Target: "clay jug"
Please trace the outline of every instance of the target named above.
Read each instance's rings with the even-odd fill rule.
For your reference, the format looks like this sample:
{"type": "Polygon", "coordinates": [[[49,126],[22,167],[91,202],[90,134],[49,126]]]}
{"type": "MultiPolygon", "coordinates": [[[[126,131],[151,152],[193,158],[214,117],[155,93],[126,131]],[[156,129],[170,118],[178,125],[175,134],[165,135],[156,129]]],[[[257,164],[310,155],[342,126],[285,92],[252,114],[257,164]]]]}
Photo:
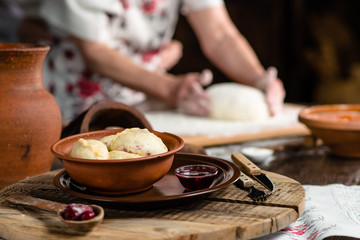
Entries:
{"type": "Polygon", "coordinates": [[[54,158],[50,150],[51,145],[57,141],[60,137],[62,125],[61,113],[58,105],[54,97],[45,89],[42,76],[43,64],[50,47],[33,44],[11,43],[0,43],[0,156],[0,189],[25,178],[50,171],[54,158]]]}

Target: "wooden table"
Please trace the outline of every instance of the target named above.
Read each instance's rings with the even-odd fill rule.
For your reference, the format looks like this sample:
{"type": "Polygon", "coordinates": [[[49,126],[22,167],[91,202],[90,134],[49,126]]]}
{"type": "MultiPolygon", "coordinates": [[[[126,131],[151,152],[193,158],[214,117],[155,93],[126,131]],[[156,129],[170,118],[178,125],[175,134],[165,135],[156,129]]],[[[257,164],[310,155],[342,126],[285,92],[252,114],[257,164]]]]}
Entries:
{"type": "MultiPolygon", "coordinates": [[[[305,193],[303,187],[297,182],[285,176],[269,172],[269,176],[276,185],[276,191],[264,202],[254,202],[247,196],[247,192],[232,185],[210,194],[207,198],[188,203],[161,209],[130,210],[112,205],[104,204],[105,212],[105,218],[102,223],[86,234],[71,229],[61,222],[53,212],[17,205],[12,205],[5,200],[7,196],[20,193],[67,204],[73,202],[92,203],[86,200],[78,198],[57,189],[53,184],[54,176],[61,170],[56,170],[23,180],[4,189],[0,193],[0,236],[8,240],[27,239],[68,239],[74,237],[78,239],[200,239],[208,240],[215,239],[247,239],[268,234],[280,230],[296,220],[304,211],[304,205],[305,193]]],[[[256,186],[261,188],[260,183],[256,186]]]]}
{"type": "Polygon", "coordinates": [[[360,159],[334,157],[328,148],[317,141],[308,136],[303,137],[289,137],[246,142],[237,144],[211,147],[205,149],[190,145],[186,146],[185,151],[202,153],[226,159],[234,152],[239,152],[246,147],[263,147],[274,150],[273,160],[269,162],[257,162],[258,166],[266,170],[277,187],[276,192],[265,202],[260,204],[249,199],[246,192],[233,185],[209,195],[207,199],[197,201],[190,204],[175,206],[170,208],[146,210],[129,210],[109,206],[105,207],[106,215],[103,223],[86,235],[77,232],[68,228],[59,221],[53,213],[42,210],[10,205],[4,200],[7,196],[21,192],[32,196],[65,203],[75,202],[92,203],[86,200],[75,197],[56,189],[52,182],[57,170],[38,176],[30,178],[8,187],[0,192],[0,236],[8,240],[15,239],[67,239],[75,236],[79,239],[241,239],[247,239],[277,231],[297,219],[304,209],[304,190],[300,184],[309,184],[322,185],[334,183],[342,183],[348,185],[360,184],[360,159]]]}
{"type": "Polygon", "coordinates": [[[339,183],[347,185],[356,185],[360,184],[360,158],[349,158],[336,156],[332,154],[330,149],[320,141],[310,136],[296,136],[294,137],[289,137],[269,139],[222,146],[211,147],[206,149],[207,154],[225,159],[230,158],[230,154],[234,152],[240,152],[247,147],[257,147],[271,149],[274,151],[271,161],[256,161],[256,159],[252,159],[260,168],[266,170],[287,176],[303,184],[320,185],[325,185],[335,183],[339,183]]]}

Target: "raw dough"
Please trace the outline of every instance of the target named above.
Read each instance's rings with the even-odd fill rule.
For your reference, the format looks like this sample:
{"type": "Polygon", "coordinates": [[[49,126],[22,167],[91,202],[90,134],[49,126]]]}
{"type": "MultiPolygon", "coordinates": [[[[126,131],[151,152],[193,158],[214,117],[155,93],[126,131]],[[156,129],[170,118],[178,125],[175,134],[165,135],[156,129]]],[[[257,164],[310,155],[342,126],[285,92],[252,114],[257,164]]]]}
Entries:
{"type": "Polygon", "coordinates": [[[211,99],[211,111],[210,116],[213,118],[227,120],[256,121],[267,120],[270,116],[264,93],[258,89],[240,84],[231,82],[227,82],[225,83],[220,83],[212,85],[206,90],[209,95],[211,99]]]}

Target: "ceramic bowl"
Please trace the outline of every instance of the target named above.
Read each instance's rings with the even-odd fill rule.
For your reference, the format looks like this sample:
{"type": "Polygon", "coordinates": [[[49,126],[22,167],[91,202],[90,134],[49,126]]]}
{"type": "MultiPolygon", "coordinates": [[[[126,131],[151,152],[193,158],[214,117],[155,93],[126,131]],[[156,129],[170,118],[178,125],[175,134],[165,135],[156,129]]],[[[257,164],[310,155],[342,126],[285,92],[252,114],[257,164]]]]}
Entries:
{"type": "Polygon", "coordinates": [[[181,138],[170,133],[163,132],[159,132],[152,130],[148,130],[161,138],[168,149],[168,152],[163,153],[146,157],[127,159],[118,159],[104,160],[86,159],[70,157],[70,153],[74,144],[79,138],[90,139],[100,139],[106,136],[116,134],[124,129],[108,129],[78,134],[66,137],[58,141],[52,145],[51,150],[55,156],[61,159],[64,167],[72,180],[85,187],[90,191],[101,194],[114,195],[134,193],[144,191],[152,187],[153,184],[167,174],[173,162],[174,154],[182,149],[184,142],[181,138]]]}
{"type": "Polygon", "coordinates": [[[300,111],[299,116],[299,121],[306,125],[311,131],[314,136],[320,138],[331,150],[333,154],[346,157],[360,157],[360,104],[335,104],[333,105],[320,105],[307,107],[300,111]]]}
{"type": "Polygon", "coordinates": [[[187,165],[179,167],[175,169],[175,174],[178,178],[180,182],[187,191],[193,191],[203,189],[210,187],[214,180],[218,172],[218,168],[214,166],[210,165],[200,164],[194,164],[192,165],[187,165]]]}

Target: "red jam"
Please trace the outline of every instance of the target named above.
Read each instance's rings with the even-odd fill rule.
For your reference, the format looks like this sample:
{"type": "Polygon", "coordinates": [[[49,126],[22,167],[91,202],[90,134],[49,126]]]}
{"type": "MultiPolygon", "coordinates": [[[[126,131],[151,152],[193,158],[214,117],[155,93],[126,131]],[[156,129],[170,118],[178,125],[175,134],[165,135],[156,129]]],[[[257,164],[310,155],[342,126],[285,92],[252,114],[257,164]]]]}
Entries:
{"type": "Polygon", "coordinates": [[[87,220],[91,219],[95,217],[95,215],[94,211],[91,206],[87,205],[72,203],[67,206],[62,214],[62,215],[65,220],[71,220],[76,221],[87,220]]]}
{"type": "Polygon", "coordinates": [[[207,165],[187,165],[175,169],[175,173],[178,178],[180,182],[187,191],[193,191],[203,189],[210,187],[214,180],[218,172],[218,170],[215,166],[207,165]]]}

